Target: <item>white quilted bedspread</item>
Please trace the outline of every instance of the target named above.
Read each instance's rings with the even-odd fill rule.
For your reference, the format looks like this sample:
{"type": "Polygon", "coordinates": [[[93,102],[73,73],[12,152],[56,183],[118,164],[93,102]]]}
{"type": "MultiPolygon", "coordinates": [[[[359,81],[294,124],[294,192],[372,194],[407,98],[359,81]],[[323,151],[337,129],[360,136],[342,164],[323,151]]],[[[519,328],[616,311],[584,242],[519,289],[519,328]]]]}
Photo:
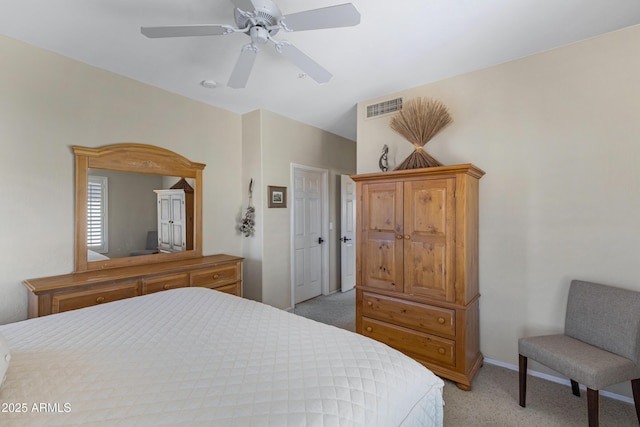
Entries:
{"type": "Polygon", "coordinates": [[[21,426],[102,425],[109,426],[367,426],[421,426],[442,425],[442,381],[421,365],[385,345],[356,334],[309,320],[266,305],[201,288],[184,288],[1,326],[0,330],[9,343],[12,355],[6,382],[0,390],[0,426],[21,426]]]}

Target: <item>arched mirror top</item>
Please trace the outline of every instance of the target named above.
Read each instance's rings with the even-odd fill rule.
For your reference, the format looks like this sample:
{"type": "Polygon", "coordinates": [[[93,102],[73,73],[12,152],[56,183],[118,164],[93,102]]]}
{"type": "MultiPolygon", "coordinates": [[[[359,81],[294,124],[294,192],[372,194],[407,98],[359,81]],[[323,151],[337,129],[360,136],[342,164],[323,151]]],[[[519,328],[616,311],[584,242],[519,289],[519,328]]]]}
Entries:
{"type": "Polygon", "coordinates": [[[95,148],[72,146],[75,157],[76,205],[75,272],[88,271],[202,257],[202,174],[205,164],[193,162],[174,152],[163,148],[145,144],[129,143],[121,143],[95,148]],[[161,197],[173,196],[177,192],[183,206],[179,220],[167,222],[161,217],[175,206],[175,199],[168,199],[166,204],[161,197]],[[96,182],[104,182],[104,220],[95,218],[95,189],[100,187],[96,182]],[[95,238],[96,229],[100,229],[101,237],[95,238]],[[160,214],[162,205],[167,208],[160,214]],[[153,244],[154,237],[158,245],[153,244]]]}

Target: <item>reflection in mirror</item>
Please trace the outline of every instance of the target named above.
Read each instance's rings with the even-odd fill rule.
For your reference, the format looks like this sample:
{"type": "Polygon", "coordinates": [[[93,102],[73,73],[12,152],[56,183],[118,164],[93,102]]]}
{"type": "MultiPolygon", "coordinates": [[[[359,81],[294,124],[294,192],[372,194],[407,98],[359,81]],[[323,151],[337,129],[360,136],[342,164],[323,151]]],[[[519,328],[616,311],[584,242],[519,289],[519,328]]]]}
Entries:
{"type": "Polygon", "coordinates": [[[87,221],[87,236],[88,262],[117,258],[155,254],[161,252],[176,252],[193,249],[193,182],[183,181],[178,177],[90,168],[88,172],[89,190],[87,221]],[[170,187],[180,187],[175,190],[170,187]]]}
{"type": "Polygon", "coordinates": [[[170,150],[146,144],[120,143],[96,148],[72,146],[75,157],[76,170],[75,251],[75,271],[79,272],[198,258],[202,256],[202,174],[205,164],[193,162],[170,150]]]}

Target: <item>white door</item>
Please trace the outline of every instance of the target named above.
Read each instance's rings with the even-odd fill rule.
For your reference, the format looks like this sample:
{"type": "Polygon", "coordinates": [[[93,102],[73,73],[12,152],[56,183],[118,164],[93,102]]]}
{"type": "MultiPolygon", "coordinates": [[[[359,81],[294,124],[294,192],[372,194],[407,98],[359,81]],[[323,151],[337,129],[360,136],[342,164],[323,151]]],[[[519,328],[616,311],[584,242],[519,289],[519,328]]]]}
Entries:
{"type": "Polygon", "coordinates": [[[355,287],[356,253],[355,239],[356,231],[356,196],[355,192],[356,186],[354,181],[347,175],[341,175],[341,236],[340,240],[341,260],[341,291],[345,292],[355,287]]]}
{"type": "Polygon", "coordinates": [[[293,219],[292,224],[293,240],[292,273],[294,300],[294,304],[319,296],[322,292],[324,247],[326,238],[323,234],[323,218],[324,188],[323,181],[325,174],[321,171],[296,167],[293,171],[293,219]]]}
{"type": "Polygon", "coordinates": [[[171,251],[181,251],[185,250],[185,243],[186,231],[184,214],[185,216],[185,200],[184,191],[176,194],[171,194],[171,218],[170,222],[171,226],[171,251]]]}
{"type": "Polygon", "coordinates": [[[167,194],[158,194],[158,227],[159,249],[164,250],[170,250],[172,242],[171,215],[171,197],[167,194]]]}

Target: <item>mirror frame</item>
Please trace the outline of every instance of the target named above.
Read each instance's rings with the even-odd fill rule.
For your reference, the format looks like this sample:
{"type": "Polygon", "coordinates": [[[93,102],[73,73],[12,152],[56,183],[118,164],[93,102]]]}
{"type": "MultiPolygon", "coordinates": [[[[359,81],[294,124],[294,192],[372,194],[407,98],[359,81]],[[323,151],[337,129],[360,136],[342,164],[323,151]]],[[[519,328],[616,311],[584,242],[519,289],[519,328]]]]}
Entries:
{"type": "Polygon", "coordinates": [[[202,257],[202,173],[206,165],[201,163],[195,163],[176,153],[166,149],[151,145],[135,143],[119,143],[96,148],[72,146],[75,158],[75,271],[79,272],[156,263],[202,257]],[[194,249],[181,252],[163,253],[131,257],[115,258],[107,260],[87,262],[87,214],[88,192],[88,172],[90,168],[172,176],[194,179],[194,249]]]}

